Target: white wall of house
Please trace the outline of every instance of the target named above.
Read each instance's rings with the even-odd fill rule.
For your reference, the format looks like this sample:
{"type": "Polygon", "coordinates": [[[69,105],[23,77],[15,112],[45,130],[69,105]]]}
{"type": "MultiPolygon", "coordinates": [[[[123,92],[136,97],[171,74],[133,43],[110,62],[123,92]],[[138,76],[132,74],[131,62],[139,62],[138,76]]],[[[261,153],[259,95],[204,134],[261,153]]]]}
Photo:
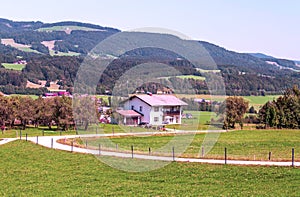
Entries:
{"type": "Polygon", "coordinates": [[[151,108],[150,117],[150,124],[155,125],[162,125],[162,123],[164,120],[163,121],[163,116],[162,107],[158,106],[154,106],[151,108]]]}
{"type": "Polygon", "coordinates": [[[125,102],[124,105],[124,109],[129,110],[131,110],[132,109],[137,111],[144,115],[144,116],[141,117],[141,122],[146,122],[151,124],[150,119],[151,121],[150,115],[151,110],[151,106],[150,106],[146,103],[137,98],[132,98],[134,99],[125,102]],[[131,107],[134,106],[134,108],[131,107]]]}

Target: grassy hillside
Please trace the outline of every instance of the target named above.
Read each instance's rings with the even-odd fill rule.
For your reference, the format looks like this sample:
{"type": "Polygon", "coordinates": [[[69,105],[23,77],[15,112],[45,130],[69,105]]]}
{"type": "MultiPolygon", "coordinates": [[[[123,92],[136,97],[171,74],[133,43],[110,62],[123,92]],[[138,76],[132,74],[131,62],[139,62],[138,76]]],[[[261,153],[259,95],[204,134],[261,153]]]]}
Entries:
{"type": "Polygon", "coordinates": [[[1,158],[0,169],[0,183],[2,187],[0,191],[0,196],[113,196],[247,196],[251,195],[258,196],[297,196],[300,182],[300,170],[291,168],[267,167],[250,167],[215,165],[204,165],[188,163],[172,163],[164,168],[149,172],[139,173],[130,173],[117,170],[110,167],[102,163],[92,155],[76,154],[60,151],[47,149],[30,143],[17,141],[12,143],[1,146],[0,153],[1,158]]]}
{"type": "Polygon", "coordinates": [[[75,30],[90,31],[100,31],[102,30],[91,28],[86,27],[74,26],[55,26],[51,27],[48,27],[40,28],[37,30],[41,32],[45,31],[47,32],[58,31],[71,31],[75,30]]]}
{"type": "Polygon", "coordinates": [[[18,64],[3,63],[1,64],[7,69],[15,70],[20,71],[24,68],[25,68],[26,65],[18,64]]]}

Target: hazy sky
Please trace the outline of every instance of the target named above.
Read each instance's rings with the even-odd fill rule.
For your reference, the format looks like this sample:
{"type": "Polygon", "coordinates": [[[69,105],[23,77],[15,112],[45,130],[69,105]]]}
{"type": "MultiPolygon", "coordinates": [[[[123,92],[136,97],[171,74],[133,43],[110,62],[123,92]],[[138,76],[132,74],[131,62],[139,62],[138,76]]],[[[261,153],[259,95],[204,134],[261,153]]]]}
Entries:
{"type": "Polygon", "coordinates": [[[240,52],[262,52],[277,57],[300,60],[300,0],[294,0],[204,0],[106,0],[108,1],[99,0],[2,0],[0,8],[0,17],[15,20],[24,20],[50,22],[55,22],[67,20],[71,20],[94,23],[99,25],[113,27],[123,30],[127,30],[145,27],[160,27],[178,31],[194,39],[207,41],[218,45],[230,50],[234,50],[240,52]]]}

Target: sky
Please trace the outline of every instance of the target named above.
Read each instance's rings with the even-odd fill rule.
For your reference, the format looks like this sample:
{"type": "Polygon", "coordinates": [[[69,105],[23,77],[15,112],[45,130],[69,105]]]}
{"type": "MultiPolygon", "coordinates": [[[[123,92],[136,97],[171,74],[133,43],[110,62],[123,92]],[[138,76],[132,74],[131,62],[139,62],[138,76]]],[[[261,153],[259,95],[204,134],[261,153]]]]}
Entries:
{"type": "Polygon", "coordinates": [[[179,32],[193,39],[207,41],[233,51],[242,52],[259,52],[279,58],[285,58],[295,60],[300,60],[300,52],[299,48],[300,42],[300,1],[296,0],[183,0],[83,0],[25,0],[12,0],[6,1],[2,0],[0,8],[0,17],[18,21],[40,21],[45,22],[76,21],[93,23],[98,25],[117,28],[121,30],[129,30],[146,27],[156,27],[165,28],[179,32]]]}

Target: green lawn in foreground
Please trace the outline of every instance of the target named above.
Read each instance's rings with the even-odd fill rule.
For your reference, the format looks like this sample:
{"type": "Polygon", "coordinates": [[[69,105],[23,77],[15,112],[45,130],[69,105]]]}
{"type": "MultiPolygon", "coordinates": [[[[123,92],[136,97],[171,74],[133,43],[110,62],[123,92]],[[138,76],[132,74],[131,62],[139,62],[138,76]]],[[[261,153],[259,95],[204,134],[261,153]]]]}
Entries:
{"type": "Polygon", "coordinates": [[[93,156],[84,154],[78,154],[49,149],[27,142],[16,141],[0,147],[0,155],[1,159],[0,168],[0,183],[1,187],[0,196],[299,196],[300,173],[300,169],[293,168],[271,167],[231,166],[219,165],[209,165],[189,163],[173,163],[163,168],[153,171],[141,173],[131,173],[117,170],[102,163],[93,156]]]}
{"type": "Polygon", "coordinates": [[[18,64],[6,63],[2,63],[3,66],[7,69],[15,70],[20,71],[24,68],[25,68],[26,65],[18,64]]]}
{"type": "Polygon", "coordinates": [[[72,130],[68,131],[61,131],[63,132],[57,131],[56,132],[55,127],[53,127],[53,130],[49,130],[49,128],[47,127],[42,127],[36,128],[30,127],[23,130],[17,129],[5,130],[2,135],[1,129],[0,132],[0,138],[19,138],[20,136],[20,131],[23,138],[25,138],[27,133],[28,138],[29,137],[42,136],[46,136],[63,135],[75,135],[76,133],[76,132],[72,130]]]}
{"type": "MultiPolygon", "coordinates": [[[[275,161],[284,160],[291,161],[291,149],[295,147],[295,159],[300,161],[300,130],[247,130],[242,131],[234,131],[225,133],[221,133],[214,147],[204,158],[224,159],[224,149],[226,146],[228,153],[228,158],[232,159],[253,160],[268,160],[269,152],[272,152],[271,160],[275,161]]],[[[156,149],[161,148],[172,140],[173,136],[149,136],[147,137],[136,137],[112,138],[111,141],[118,145],[119,150],[130,151],[131,149],[131,145],[133,145],[135,150],[141,152],[148,154],[148,148],[151,147],[153,153],[156,149]]],[[[182,156],[185,157],[193,157],[198,158],[203,156],[201,154],[202,150],[202,142],[206,135],[204,134],[196,134],[193,141],[182,156]]],[[[100,142],[103,147],[106,146],[111,149],[115,149],[115,145],[112,145],[101,139],[88,139],[90,145],[96,147],[100,142]]],[[[179,145],[179,142],[188,139],[184,136],[177,141],[179,145]]],[[[168,154],[171,156],[171,148],[168,154]]],[[[176,143],[174,145],[176,151],[176,143]]]]}

